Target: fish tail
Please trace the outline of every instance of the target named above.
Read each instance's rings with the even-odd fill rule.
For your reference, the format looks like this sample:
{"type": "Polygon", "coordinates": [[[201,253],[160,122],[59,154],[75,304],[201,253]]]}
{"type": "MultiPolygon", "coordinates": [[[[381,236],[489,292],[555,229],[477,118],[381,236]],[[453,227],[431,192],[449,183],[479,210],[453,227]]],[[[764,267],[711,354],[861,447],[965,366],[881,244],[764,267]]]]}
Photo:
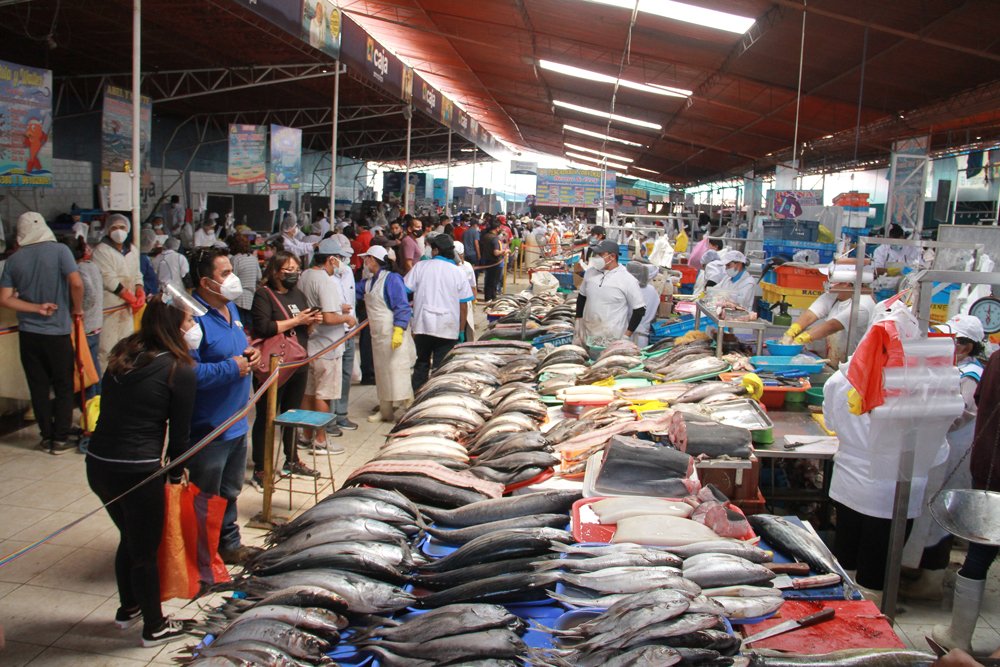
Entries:
{"type": "Polygon", "coordinates": [[[563,564],[562,559],[550,559],[552,560],[535,561],[530,564],[537,572],[544,572],[561,569],[563,564]]]}

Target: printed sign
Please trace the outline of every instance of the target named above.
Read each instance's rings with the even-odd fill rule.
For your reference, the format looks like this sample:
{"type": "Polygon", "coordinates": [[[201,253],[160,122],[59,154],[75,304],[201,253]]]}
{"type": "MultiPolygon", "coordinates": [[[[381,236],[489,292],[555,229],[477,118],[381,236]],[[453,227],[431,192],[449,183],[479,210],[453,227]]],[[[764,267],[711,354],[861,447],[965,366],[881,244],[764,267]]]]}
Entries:
{"type": "MultiPolygon", "coordinates": [[[[536,206],[549,206],[595,208],[602,207],[601,189],[601,171],[595,170],[560,169],[547,169],[543,168],[538,170],[536,186],[536,206]]],[[[604,203],[609,206],[614,200],[616,180],[614,174],[608,172],[605,183],[604,203]]]]}
{"type": "Polygon", "coordinates": [[[537,162],[522,161],[516,160],[511,160],[510,165],[510,174],[527,175],[537,175],[538,171],[537,162]]]}
{"type": "Polygon", "coordinates": [[[927,155],[930,139],[926,136],[894,141],[891,161],[889,190],[886,213],[887,223],[900,225],[904,230],[920,232],[923,226],[924,199],[929,162],[927,155]]]}
{"type": "Polygon", "coordinates": [[[413,88],[416,95],[413,101],[416,108],[423,112],[432,119],[439,120],[442,112],[441,108],[443,97],[440,93],[418,74],[415,74],[413,82],[413,88]]]}
{"type": "MultiPolygon", "coordinates": [[[[401,98],[404,90],[403,71],[404,67],[401,61],[376,40],[365,32],[362,27],[345,15],[342,19],[340,58],[363,71],[365,76],[376,83],[379,87],[393,95],[401,98]]],[[[412,81],[409,86],[412,96],[412,81]]]]}
{"type": "Polygon", "coordinates": [[[301,22],[302,34],[302,39],[312,46],[335,58],[339,57],[341,37],[341,14],[339,8],[329,0],[305,0],[302,10],[301,22]]]}
{"type": "Polygon", "coordinates": [[[51,136],[52,114],[51,94],[52,88],[52,71],[28,67],[0,60],[0,186],[23,187],[53,187],[52,166],[53,158],[51,136]]]}
{"type": "Polygon", "coordinates": [[[302,130],[294,128],[290,128],[271,124],[270,129],[271,138],[269,184],[271,191],[299,189],[301,185],[301,148],[302,130]]]}
{"type": "Polygon", "coordinates": [[[794,219],[802,215],[804,207],[822,206],[823,190],[775,190],[772,215],[776,219],[794,219]]]}
{"type": "MultiPolygon", "coordinates": [[[[126,164],[132,161],[132,100],[131,91],[109,85],[105,90],[102,120],[102,185],[109,185],[111,171],[121,172],[126,171],[126,164]]],[[[150,169],[150,148],[152,105],[150,98],[142,96],[140,107],[140,171],[143,189],[152,184],[152,175],[150,169]]]]}
{"type": "Polygon", "coordinates": [[[259,183],[267,181],[266,167],[267,149],[267,130],[266,126],[251,125],[229,124],[229,145],[227,179],[229,185],[259,183]]]}

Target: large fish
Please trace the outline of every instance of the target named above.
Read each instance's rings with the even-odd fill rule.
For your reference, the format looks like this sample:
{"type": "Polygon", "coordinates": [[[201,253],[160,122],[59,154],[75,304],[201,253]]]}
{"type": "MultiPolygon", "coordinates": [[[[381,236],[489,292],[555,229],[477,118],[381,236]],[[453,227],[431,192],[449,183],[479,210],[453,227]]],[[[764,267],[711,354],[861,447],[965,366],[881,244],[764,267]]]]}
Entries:
{"type": "Polygon", "coordinates": [[[375,460],[363,465],[348,476],[344,484],[350,484],[355,477],[367,474],[388,474],[421,475],[450,486],[472,490],[488,497],[499,498],[504,491],[503,486],[484,481],[465,471],[455,471],[430,461],[381,461],[375,460]]]}
{"type": "MultiPolygon", "coordinates": [[[[234,589],[243,592],[249,598],[260,598],[281,589],[306,586],[327,590],[341,597],[345,602],[348,610],[354,613],[365,614],[379,614],[395,612],[409,606],[415,602],[416,597],[401,588],[358,573],[327,568],[317,568],[293,571],[267,576],[252,576],[235,583],[234,589]]],[[[237,601],[232,601],[237,608],[241,608],[237,601]]]]}
{"type": "Polygon", "coordinates": [[[442,637],[497,628],[507,629],[517,632],[522,631],[525,626],[524,621],[499,605],[471,603],[448,605],[413,616],[401,624],[394,626],[378,626],[370,628],[352,637],[352,642],[373,637],[378,637],[385,641],[404,642],[424,642],[442,637]]]}
{"type": "Polygon", "coordinates": [[[750,667],[924,667],[928,667],[937,661],[934,655],[919,651],[900,649],[870,649],[851,649],[822,654],[803,655],[781,652],[761,650],[748,651],[746,655],[750,658],[750,667]]]}
{"type": "Polygon", "coordinates": [[[241,612],[223,608],[223,612],[209,612],[205,628],[209,633],[218,634],[226,628],[227,621],[229,627],[242,623],[264,619],[272,619],[307,631],[329,640],[337,641],[340,636],[340,630],[347,628],[349,621],[343,616],[327,609],[284,605],[259,605],[241,612]]]}
{"type": "Polygon", "coordinates": [[[572,543],[573,537],[569,532],[553,528],[542,527],[538,528],[517,528],[492,532],[473,539],[449,555],[421,566],[421,571],[430,572],[439,572],[487,562],[532,555],[540,555],[547,552],[552,542],[572,543]]]}
{"type": "Polygon", "coordinates": [[[279,559],[266,558],[267,551],[247,564],[248,569],[260,575],[269,575],[296,570],[326,567],[341,569],[368,575],[387,581],[402,581],[404,577],[401,571],[410,569],[412,565],[408,551],[393,552],[394,548],[399,549],[399,545],[392,545],[385,543],[335,542],[313,547],[291,554],[279,559]]]}
{"type": "Polygon", "coordinates": [[[676,569],[667,567],[616,567],[597,571],[579,574],[563,572],[550,573],[556,580],[593,591],[606,594],[635,593],[661,587],[688,592],[694,595],[700,594],[701,589],[697,584],[682,577],[676,569]]]}
{"type": "Polygon", "coordinates": [[[713,554],[709,553],[693,556],[685,560],[683,566],[684,577],[697,583],[703,588],[711,588],[723,586],[763,584],[774,578],[774,572],[767,568],[739,557],[725,554],[713,554]]]}
{"type": "Polygon", "coordinates": [[[442,665],[451,664],[474,665],[477,659],[516,659],[525,652],[526,647],[518,634],[508,629],[492,629],[478,632],[462,633],[422,642],[406,642],[380,641],[373,643],[362,643],[363,647],[379,656],[382,664],[390,665],[403,663],[392,661],[392,656],[402,656],[427,661],[426,665],[442,665]]]}
{"type": "Polygon", "coordinates": [[[321,660],[326,652],[332,648],[329,642],[315,635],[282,622],[270,619],[260,619],[230,626],[213,640],[212,646],[219,647],[241,643],[245,641],[258,641],[276,646],[294,657],[307,660],[321,660]]]}
{"type": "Polygon", "coordinates": [[[567,572],[576,573],[594,572],[608,568],[625,567],[662,567],[681,568],[682,562],[680,558],[666,551],[649,550],[649,552],[628,552],[614,553],[603,556],[591,558],[564,558],[539,562],[536,566],[536,570],[543,571],[557,569],[567,572]]]}
{"type": "Polygon", "coordinates": [[[642,515],[625,518],[618,522],[612,543],[624,542],[666,547],[681,546],[705,540],[717,540],[718,536],[709,528],[688,519],[663,515],[642,515]]]}
{"type": "Polygon", "coordinates": [[[394,504],[387,503],[381,500],[346,496],[332,499],[327,502],[317,504],[286,524],[278,524],[265,539],[269,544],[281,542],[297,532],[314,525],[344,518],[371,519],[392,525],[404,527],[419,523],[419,513],[413,514],[394,504]]]}
{"type": "Polygon", "coordinates": [[[466,544],[472,540],[487,534],[507,529],[539,527],[564,528],[568,523],[568,517],[564,514],[538,514],[518,517],[456,529],[442,529],[431,526],[426,528],[426,532],[430,534],[440,541],[448,544],[457,545],[466,544]]]}
{"type": "Polygon", "coordinates": [[[620,650],[662,640],[682,636],[716,627],[719,623],[719,617],[708,614],[688,613],[662,621],[646,625],[637,624],[630,627],[616,629],[590,637],[579,646],[605,650],[620,650]]]}
{"type": "Polygon", "coordinates": [[[663,370],[664,382],[676,381],[694,378],[707,375],[713,375],[724,371],[731,366],[729,363],[714,356],[704,356],[693,360],[679,363],[677,365],[663,370]]]}
{"type": "Polygon", "coordinates": [[[317,664],[326,664],[329,659],[324,656],[307,660],[300,660],[273,644],[255,639],[245,639],[241,641],[216,645],[213,641],[211,645],[197,649],[197,658],[188,664],[198,667],[229,667],[247,665],[262,665],[288,667],[312,667],[317,664]]]}
{"type": "Polygon", "coordinates": [[[516,517],[536,514],[567,513],[574,502],[582,497],[580,490],[549,490],[535,493],[485,500],[450,510],[443,510],[432,507],[424,507],[422,511],[437,524],[458,527],[466,527],[516,517]]]}
{"type": "Polygon", "coordinates": [[[519,572],[499,575],[486,579],[482,579],[461,584],[422,596],[417,603],[422,607],[435,607],[463,602],[502,603],[523,602],[545,599],[547,593],[544,588],[554,583],[553,578],[527,573],[519,572]]]}
{"type": "Polygon", "coordinates": [[[725,610],[725,616],[731,620],[755,618],[766,616],[775,612],[783,605],[784,600],[779,591],[774,590],[772,595],[768,596],[740,597],[716,596],[711,598],[723,606],[725,610]]]}
{"type": "Polygon", "coordinates": [[[372,486],[399,491],[414,501],[430,503],[434,505],[452,508],[460,507],[488,499],[484,494],[465,488],[458,487],[421,475],[405,475],[368,473],[352,477],[350,484],[360,486],[372,486]]]}
{"type": "Polygon", "coordinates": [[[305,549],[327,543],[353,541],[399,543],[406,542],[408,535],[400,527],[391,525],[372,519],[341,517],[302,529],[278,545],[261,553],[266,555],[266,560],[280,559],[287,554],[292,554],[305,549]]]}
{"type": "Polygon", "coordinates": [[[845,599],[851,599],[857,590],[856,586],[825,544],[809,530],[800,527],[779,516],[767,514],[759,514],[748,517],[748,521],[755,531],[771,546],[809,565],[814,572],[821,574],[834,573],[840,575],[844,584],[845,599]]]}
{"type": "Polygon", "coordinates": [[[533,571],[538,563],[543,563],[554,558],[550,556],[529,556],[479,564],[457,569],[434,573],[419,573],[409,576],[412,583],[431,589],[440,590],[462,584],[486,579],[504,574],[519,572],[528,573],[533,571]]]}

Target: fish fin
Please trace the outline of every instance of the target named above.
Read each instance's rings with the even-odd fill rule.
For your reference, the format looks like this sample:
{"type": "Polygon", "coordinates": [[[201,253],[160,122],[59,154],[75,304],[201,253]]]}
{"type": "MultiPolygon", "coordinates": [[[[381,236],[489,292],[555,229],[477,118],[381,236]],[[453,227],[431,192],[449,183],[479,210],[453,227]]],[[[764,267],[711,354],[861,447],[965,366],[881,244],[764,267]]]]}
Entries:
{"type": "Polygon", "coordinates": [[[531,566],[538,572],[544,572],[561,569],[564,559],[552,559],[548,560],[532,561],[531,566]]]}

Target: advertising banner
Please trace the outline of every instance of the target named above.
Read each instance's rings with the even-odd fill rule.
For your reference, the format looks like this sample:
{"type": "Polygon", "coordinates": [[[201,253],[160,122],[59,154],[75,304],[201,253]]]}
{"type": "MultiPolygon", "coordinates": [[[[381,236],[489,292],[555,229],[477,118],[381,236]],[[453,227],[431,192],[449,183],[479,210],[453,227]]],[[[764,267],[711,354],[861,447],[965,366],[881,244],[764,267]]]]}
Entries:
{"type": "Polygon", "coordinates": [[[301,36],[304,41],[334,58],[338,58],[340,54],[341,30],[341,14],[339,8],[330,0],[305,0],[302,10],[301,23],[301,36]]]}
{"type": "MultiPolygon", "coordinates": [[[[359,68],[366,77],[388,92],[403,99],[404,89],[403,64],[399,59],[373,38],[359,25],[348,17],[342,16],[340,58],[359,68]]],[[[412,78],[408,83],[412,97],[412,78]]]]}
{"type": "Polygon", "coordinates": [[[929,162],[928,155],[929,137],[925,136],[901,140],[894,142],[889,177],[889,187],[886,211],[886,224],[897,224],[907,231],[915,231],[919,234],[923,227],[924,203],[929,162]]]}
{"type": "Polygon", "coordinates": [[[448,179],[438,178],[433,179],[433,196],[434,204],[440,206],[444,206],[448,203],[447,199],[448,187],[448,179]]]}
{"type": "MultiPolygon", "coordinates": [[[[601,206],[601,170],[553,169],[538,169],[536,188],[536,206],[547,206],[596,208],[601,206]]],[[[606,177],[604,199],[609,204],[614,201],[616,180],[614,174],[610,173],[606,177]]]]}
{"type": "Polygon", "coordinates": [[[443,97],[440,92],[435,89],[424,79],[418,74],[413,75],[413,88],[415,93],[413,101],[415,107],[432,119],[436,121],[440,120],[442,112],[441,107],[443,97]]]}
{"type": "Polygon", "coordinates": [[[267,151],[267,130],[266,126],[234,124],[229,124],[229,145],[227,179],[229,185],[233,185],[259,183],[267,181],[266,165],[267,151]]]}
{"type": "Polygon", "coordinates": [[[823,206],[823,190],[775,190],[771,215],[776,219],[794,219],[802,215],[804,207],[823,206]]]}
{"type": "Polygon", "coordinates": [[[285,127],[271,124],[270,129],[271,136],[269,184],[271,192],[301,188],[301,145],[302,133],[300,129],[285,127]]]}
{"type": "MultiPolygon", "coordinates": [[[[383,200],[386,196],[403,200],[403,184],[407,173],[400,171],[388,171],[383,173],[383,181],[382,194],[383,200]]],[[[410,183],[414,188],[415,197],[424,197],[426,192],[426,186],[427,174],[423,172],[410,172],[409,177],[410,183]]]]}
{"type": "Polygon", "coordinates": [[[239,4],[249,9],[283,30],[293,35],[301,36],[302,17],[303,11],[302,0],[236,0],[239,4]]]}
{"type": "MultiPolygon", "coordinates": [[[[110,186],[110,172],[126,172],[126,163],[132,160],[132,102],[131,91],[114,86],[107,86],[104,94],[102,124],[102,184],[110,186]]],[[[140,144],[142,188],[148,187],[152,181],[152,175],[150,171],[150,148],[152,105],[150,98],[142,96],[140,107],[140,144]]]]}
{"type": "Polygon", "coordinates": [[[615,196],[616,208],[619,213],[646,213],[649,199],[649,194],[646,190],[634,188],[615,188],[615,196]]]}
{"type": "Polygon", "coordinates": [[[0,186],[23,187],[27,186],[52,187],[52,162],[53,158],[51,137],[52,113],[51,93],[52,89],[52,71],[28,67],[0,60],[0,186]]]}
{"type": "Polygon", "coordinates": [[[522,161],[516,160],[511,160],[510,165],[510,173],[518,175],[538,175],[538,169],[537,162],[522,161]]]}

